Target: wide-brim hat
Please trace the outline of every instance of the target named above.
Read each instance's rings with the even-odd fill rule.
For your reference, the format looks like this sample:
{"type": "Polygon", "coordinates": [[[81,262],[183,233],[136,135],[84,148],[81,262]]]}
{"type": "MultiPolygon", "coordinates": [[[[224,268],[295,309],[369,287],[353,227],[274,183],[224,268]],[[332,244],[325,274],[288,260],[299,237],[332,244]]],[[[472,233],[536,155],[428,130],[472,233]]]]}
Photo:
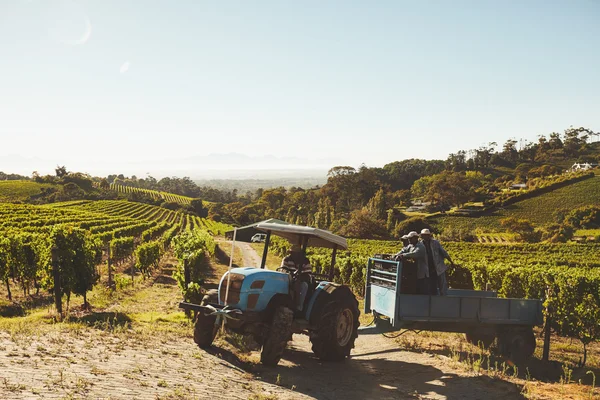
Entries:
{"type": "Polygon", "coordinates": [[[425,228],[426,229],[422,229],[420,235],[431,235],[431,233],[429,229],[425,228]]]}
{"type": "Polygon", "coordinates": [[[409,236],[405,234],[405,236],[404,234],[401,238],[401,240],[405,240],[409,239],[409,236]]]}
{"type": "Polygon", "coordinates": [[[419,236],[417,232],[416,231],[412,231],[408,233],[407,237],[410,238],[417,237],[419,236]]]}

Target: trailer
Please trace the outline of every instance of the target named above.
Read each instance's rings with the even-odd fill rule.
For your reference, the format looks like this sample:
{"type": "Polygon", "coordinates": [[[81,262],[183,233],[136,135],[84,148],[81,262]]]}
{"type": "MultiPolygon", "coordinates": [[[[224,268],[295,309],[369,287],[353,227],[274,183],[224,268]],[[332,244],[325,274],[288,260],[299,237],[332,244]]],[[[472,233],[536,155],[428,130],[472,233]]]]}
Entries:
{"type": "Polygon", "coordinates": [[[416,294],[416,265],[408,260],[404,262],[398,261],[387,255],[378,255],[369,259],[367,267],[364,312],[374,316],[373,326],[359,328],[359,334],[385,333],[407,329],[465,333],[469,342],[488,347],[496,340],[501,353],[513,358],[529,358],[534,352],[537,343],[532,328],[543,323],[542,301],[533,299],[498,298],[496,292],[458,289],[449,289],[447,296],[424,295],[416,294]]]}

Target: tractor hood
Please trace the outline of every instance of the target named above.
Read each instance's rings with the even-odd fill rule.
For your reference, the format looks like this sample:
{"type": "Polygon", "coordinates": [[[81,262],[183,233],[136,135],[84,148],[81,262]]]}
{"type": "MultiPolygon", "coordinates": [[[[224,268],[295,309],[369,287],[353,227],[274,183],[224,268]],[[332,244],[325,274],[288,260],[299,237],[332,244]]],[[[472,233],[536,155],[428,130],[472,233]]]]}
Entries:
{"type": "MultiPolygon", "coordinates": [[[[230,269],[233,277],[233,274],[241,275],[247,278],[252,278],[252,280],[259,279],[282,280],[288,282],[290,275],[286,273],[264,269],[257,268],[253,267],[244,267],[242,268],[236,268],[230,269]]],[[[228,272],[223,275],[221,282],[226,284],[228,272]]]]}
{"type": "Polygon", "coordinates": [[[247,308],[254,309],[263,306],[262,301],[268,301],[274,294],[288,294],[291,280],[291,275],[286,273],[251,267],[244,268],[235,268],[231,270],[231,277],[228,278],[229,272],[225,273],[222,278],[219,285],[219,304],[224,305],[227,298],[227,304],[243,310],[247,308]],[[229,279],[229,292],[226,291],[229,279]],[[249,304],[245,304],[247,300],[249,304]]]}

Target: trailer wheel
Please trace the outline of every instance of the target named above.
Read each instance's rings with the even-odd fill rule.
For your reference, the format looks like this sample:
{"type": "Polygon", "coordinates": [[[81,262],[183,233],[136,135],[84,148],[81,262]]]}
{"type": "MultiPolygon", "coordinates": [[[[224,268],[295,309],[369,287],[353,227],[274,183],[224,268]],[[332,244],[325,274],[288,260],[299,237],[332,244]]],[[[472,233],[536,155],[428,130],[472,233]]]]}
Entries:
{"type": "Polygon", "coordinates": [[[281,306],[276,308],[273,315],[272,322],[262,348],[261,355],[261,363],[268,366],[276,366],[280,360],[284,350],[291,335],[291,331],[293,319],[293,311],[287,307],[281,306]]]}
{"type": "Polygon", "coordinates": [[[536,341],[535,336],[531,327],[527,328],[510,330],[501,335],[499,339],[499,346],[502,354],[514,360],[524,360],[530,358],[534,353],[536,346],[536,341]]]}
{"type": "Polygon", "coordinates": [[[495,339],[495,334],[491,333],[472,331],[465,334],[466,340],[470,343],[476,346],[480,346],[480,343],[485,348],[489,348],[493,343],[495,339]]]}
{"type": "Polygon", "coordinates": [[[339,361],[349,356],[358,335],[359,317],[358,302],[350,290],[342,290],[334,292],[333,297],[323,308],[318,321],[317,329],[311,336],[312,349],[315,355],[323,360],[332,361],[339,361]]]}

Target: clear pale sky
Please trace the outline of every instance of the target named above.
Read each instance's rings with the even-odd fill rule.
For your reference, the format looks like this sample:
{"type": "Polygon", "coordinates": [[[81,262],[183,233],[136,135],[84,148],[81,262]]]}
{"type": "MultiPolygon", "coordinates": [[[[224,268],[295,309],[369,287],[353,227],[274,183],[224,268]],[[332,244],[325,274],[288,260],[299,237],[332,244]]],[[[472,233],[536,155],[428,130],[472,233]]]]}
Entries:
{"type": "Polygon", "coordinates": [[[109,171],[134,163],[151,171],[156,160],[176,160],[192,156],[232,152],[256,156],[279,155],[339,164],[379,166],[403,158],[445,158],[450,153],[512,138],[535,140],[538,134],[561,131],[571,125],[600,129],[600,2],[591,0],[563,1],[326,1],[252,1],[0,0],[0,170],[18,169],[21,157],[46,160],[51,165],[66,164],[69,169],[109,171]]]}

